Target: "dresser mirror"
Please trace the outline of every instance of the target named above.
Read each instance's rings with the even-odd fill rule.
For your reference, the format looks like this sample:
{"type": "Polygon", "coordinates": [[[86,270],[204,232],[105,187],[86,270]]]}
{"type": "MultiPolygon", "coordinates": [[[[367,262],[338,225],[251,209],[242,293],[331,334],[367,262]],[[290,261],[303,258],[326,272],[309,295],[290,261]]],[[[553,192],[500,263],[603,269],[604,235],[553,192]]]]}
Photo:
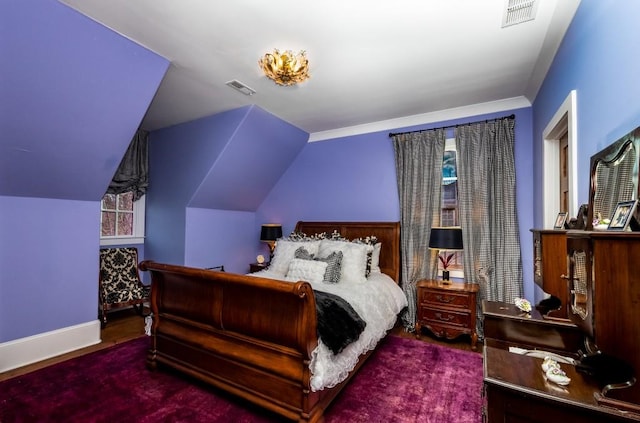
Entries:
{"type": "Polygon", "coordinates": [[[587,230],[592,230],[594,219],[610,219],[613,212],[619,202],[639,199],[638,169],[640,157],[640,126],[591,157],[590,166],[590,190],[587,225],[587,230]]]}

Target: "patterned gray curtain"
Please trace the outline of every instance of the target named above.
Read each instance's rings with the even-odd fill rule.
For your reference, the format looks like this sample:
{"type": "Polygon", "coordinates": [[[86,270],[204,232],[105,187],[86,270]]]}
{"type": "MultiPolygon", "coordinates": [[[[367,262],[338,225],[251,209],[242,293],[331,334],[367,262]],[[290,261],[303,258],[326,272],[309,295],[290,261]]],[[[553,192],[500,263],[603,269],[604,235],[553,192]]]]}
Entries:
{"type": "Polygon", "coordinates": [[[439,226],[442,183],[442,164],[445,141],[445,131],[441,129],[424,131],[393,135],[392,138],[394,147],[401,216],[401,285],[408,300],[408,309],[402,316],[403,326],[410,331],[414,331],[416,316],[416,282],[424,278],[435,279],[437,274],[437,252],[428,249],[431,226],[439,226]]]}
{"type": "Polygon", "coordinates": [[[465,278],[466,282],[479,284],[479,294],[477,311],[478,319],[478,335],[483,339],[481,304],[483,299],[513,303],[514,298],[523,296],[522,267],[516,205],[514,145],[514,118],[504,118],[493,121],[475,123],[457,127],[455,131],[456,145],[459,161],[458,171],[459,213],[464,242],[463,259],[465,278]]]}
{"type": "Polygon", "coordinates": [[[148,132],[139,129],[134,136],[107,190],[108,194],[120,194],[126,192],[133,192],[134,196],[134,201],[138,200],[146,191],[148,184],[148,132]]]}

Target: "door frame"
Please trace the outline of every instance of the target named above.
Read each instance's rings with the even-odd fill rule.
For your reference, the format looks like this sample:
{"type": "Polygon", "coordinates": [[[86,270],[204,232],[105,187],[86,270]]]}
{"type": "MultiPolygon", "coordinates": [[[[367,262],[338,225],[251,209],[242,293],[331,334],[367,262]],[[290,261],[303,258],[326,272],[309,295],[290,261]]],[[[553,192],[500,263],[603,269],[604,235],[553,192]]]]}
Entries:
{"type": "Polygon", "coordinates": [[[566,131],[568,138],[568,152],[567,163],[569,195],[568,202],[568,210],[569,216],[576,216],[578,209],[577,180],[577,94],[576,90],[572,90],[560,106],[543,131],[543,150],[542,154],[543,160],[542,168],[543,186],[542,200],[543,210],[543,228],[552,228],[558,214],[560,206],[559,199],[559,183],[560,139],[566,131]]]}

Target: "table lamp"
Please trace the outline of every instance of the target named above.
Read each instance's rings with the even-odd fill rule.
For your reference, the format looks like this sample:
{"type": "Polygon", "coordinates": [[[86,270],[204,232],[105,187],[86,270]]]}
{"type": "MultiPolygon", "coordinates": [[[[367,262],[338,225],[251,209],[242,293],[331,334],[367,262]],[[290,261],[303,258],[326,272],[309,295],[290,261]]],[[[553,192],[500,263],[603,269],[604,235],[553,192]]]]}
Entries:
{"type": "MultiPolygon", "coordinates": [[[[429,247],[431,249],[436,249],[440,251],[459,251],[463,249],[462,231],[460,227],[433,227],[430,234],[429,247]]],[[[449,272],[447,269],[454,254],[452,253],[443,255],[439,252],[439,259],[443,266],[442,278],[444,284],[449,283],[449,272]]]]}
{"type": "Polygon", "coordinates": [[[268,244],[270,251],[270,262],[273,257],[273,255],[277,239],[282,238],[282,226],[279,224],[268,223],[270,224],[263,224],[261,227],[261,231],[260,240],[268,244]]]}

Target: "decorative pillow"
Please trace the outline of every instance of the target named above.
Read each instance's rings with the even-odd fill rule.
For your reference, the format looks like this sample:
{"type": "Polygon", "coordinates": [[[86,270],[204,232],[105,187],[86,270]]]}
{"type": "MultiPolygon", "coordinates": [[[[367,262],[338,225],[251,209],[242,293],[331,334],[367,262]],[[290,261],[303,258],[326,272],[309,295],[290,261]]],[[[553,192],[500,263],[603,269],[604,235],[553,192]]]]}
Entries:
{"type": "MultiPolygon", "coordinates": [[[[373,254],[375,245],[378,244],[377,237],[372,235],[373,236],[369,236],[360,238],[353,239],[352,242],[367,245],[368,247],[367,261],[367,265],[365,275],[368,279],[373,267],[373,254]]],[[[379,261],[379,251],[378,253],[378,263],[379,261]]],[[[378,268],[379,271],[379,265],[378,268]]]]}
{"type": "Polygon", "coordinates": [[[371,255],[371,273],[381,273],[381,269],[379,265],[380,254],[381,250],[381,243],[379,242],[374,245],[374,249],[371,255]]]}
{"type": "Polygon", "coordinates": [[[294,257],[296,249],[303,246],[309,253],[314,255],[317,254],[321,240],[309,241],[292,241],[284,239],[279,239],[276,244],[276,247],[274,251],[274,256],[269,266],[269,269],[282,275],[286,275],[291,261],[294,257]]]}
{"type": "Polygon", "coordinates": [[[327,235],[325,232],[319,233],[317,233],[313,235],[307,235],[306,233],[302,232],[297,232],[293,231],[288,237],[282,239],[284,239],[292,241],[310,241],[326,239],[327,235]]]}
{"type": "Polygon", "coordinates": [[[336,240],[349,241],[341,235],[337,230],[334,230],[333,232],[325,237],[327,239],[336,240]]]}
{"type": "Polygon", "coordinates": [[[341,251],[343,255],[341,271],[340,282],[366,282],[366,275],[365,277],[368,247],[367,245],[344,241],[325,240],[321,241],[317,256],[325,258],[335,251],[341,251]]]}
{"type": "Polygon", "coordinates": [[[327,283],[338,283],[341,275],[341,267],[343,255],[342,251],[335,251],[325,258],[315,257],[311,254],[303,247],[300,247],[295,251],[294,258],[309,260],[323,261],[327,263],[327,267],[324,276],[323,281],[327,283]]]}
{"type": "Polygon", "coordinates": [[[342,265],[343,255],[342,251],[333,251],[329,256],[322,258],[318,257],[313,260],[326,262],[328,266],[327,266],[324,277],[323,281],[326,283],[339,283],[341,277],[341,273],[342,265]]]}
{"type": "Polygon", "coordinates": [[[286,276],[289,279],[307,281],[313,283],[319,283],[323,281],[325,272],[328,265],[326,262],[321,261],[300,259],[295,258],[291,260],[286,276]]]}
{"type": "Polygon", "coordinates": [[[314,254],[309,253],[303,245],[295,250],[294,257],[295,258],[303,259],[308,260],[313,260],[314,258],[314,254]]]}

